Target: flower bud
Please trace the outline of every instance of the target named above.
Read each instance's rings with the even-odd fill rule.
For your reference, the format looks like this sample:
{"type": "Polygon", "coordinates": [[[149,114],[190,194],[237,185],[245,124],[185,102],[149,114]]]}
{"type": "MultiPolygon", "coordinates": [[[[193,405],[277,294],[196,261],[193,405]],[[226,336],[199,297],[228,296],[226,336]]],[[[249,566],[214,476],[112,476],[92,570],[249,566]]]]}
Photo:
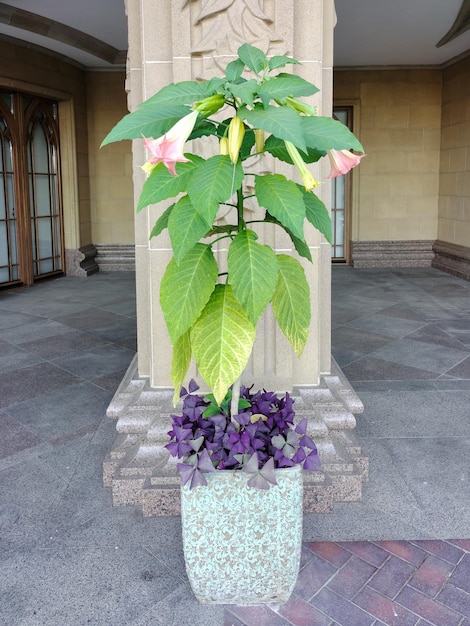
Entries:
{"type": "Polygon", "coordinates": [[[254,130],[255,136],[255,148],[257,153],[261,153],[264,151],[265,137],[264,130],[262,129],[256,129],[254,130]]]}
{"type": "Polygon", "coordinates": [[[286,148],[294,164],[297,168],[302,178],[304,186],[306,191],[310,191],[318,186],[319,182],[312,176],[296,147],[289,141],[285,140],[286,148]]]}
{"type": "Polygon", "coordinates": [[[316,115],[318,110],[314,107],[295,98],[288,96],[286,99],[286,105],[295,110],[296,112],[307,115],[316,115]]]}
{"type": "Polygon", "coordinates": [[[216,94],[205,98],[195,103],[193,109],[199,112],[203,117],[207,117],[213,114],[219,110],[225,103],[225,97],[221,94],[216,94]]]}
{"type": "Polygon", "coordinates": [[[235,116],[232,119],[229,125],[228,136],[228,153],[233,164],[237,163],[239,157],[239,153],[243,140],[245,132],[245,128],[243,122],[239,117],[235,116]]]}
{"type": "Polygon", "coordinates": [[[219,146],[219,154],[222,155],[227,155],[229,154],[228,149],[228,141],[227,137],[223,137],[220,139],[219,146]]]}

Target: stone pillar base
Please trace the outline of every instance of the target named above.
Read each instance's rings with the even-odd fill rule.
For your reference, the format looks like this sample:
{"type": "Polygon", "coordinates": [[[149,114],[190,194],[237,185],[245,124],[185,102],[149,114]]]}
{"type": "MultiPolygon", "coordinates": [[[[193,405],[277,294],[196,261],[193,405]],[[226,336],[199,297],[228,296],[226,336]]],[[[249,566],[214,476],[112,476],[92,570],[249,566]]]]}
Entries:
{"type": "MultiPolygon", "coordinates": [[[[141,505],[144,516],[174,516],[180,514],[180,491],[175,459],[163,448],[168,441],[167,431],[171,428],[170,416],[173,411],[171,390],[158,390],[150,388],[148,380],[137,376],[137,359],[133,360],[107,411],[108,417],[115,419],[117,435],[110,451],[103,463],[104,486],[112,488],[113,505],[141,505]]],[[[325,513],[332,512],[334,502],[360,501],[362,497],[362,483],[368,479],[368,459],[362,455],[361,448],[353,433],[356,423],[354,415],[363,412],[363,406],[336,363],[332,374],[322,376],[319,387],[298,387],[294,389],[296,418],[307,417],[309,422],[308,433],[317,445],[322,466],[319,472],[304,472],[304,512],[325,513]]]]}
{"type": "Polygon", "coordinates": [[[95,257],[98,252],[93,244],[89,244],[78,249],[66,249],[66,276],[74,276],[85,277],[99,271],[99,268],[95,261],[95,257]]]}

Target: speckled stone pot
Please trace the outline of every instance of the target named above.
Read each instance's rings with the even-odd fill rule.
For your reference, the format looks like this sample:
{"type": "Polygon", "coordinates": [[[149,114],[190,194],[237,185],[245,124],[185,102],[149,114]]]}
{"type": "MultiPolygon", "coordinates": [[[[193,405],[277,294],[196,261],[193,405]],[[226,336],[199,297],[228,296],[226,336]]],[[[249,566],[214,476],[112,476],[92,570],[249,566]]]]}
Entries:
{"type": "Polygon", "coordinates": [[[295,585],[299,569],[302,537],[302,502],[303,490],[302,467],[297,467],[275,470],[278,485],[266,490],[252,488],[247,485],[250,476],[240,471],[219,471],[205,475],[209,486],[197,487],[191,490],[186,486],[181,488],[183,543],[187,574],[194,594],[202,604],[235,604],[282,603],[287,601],[295,585]]]}

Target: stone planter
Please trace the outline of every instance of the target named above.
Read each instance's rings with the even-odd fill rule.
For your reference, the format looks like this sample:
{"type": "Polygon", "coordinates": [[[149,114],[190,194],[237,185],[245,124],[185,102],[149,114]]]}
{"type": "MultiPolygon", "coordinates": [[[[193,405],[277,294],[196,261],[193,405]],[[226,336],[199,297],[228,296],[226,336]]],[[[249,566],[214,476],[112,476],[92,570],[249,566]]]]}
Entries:
{"type": "Polygon", "coordinates": [[[186,486],[181,488],[183,543],[187,574],[194,594],[201,603],[212,604],[235,604],[282,603],[287,601],[294,587],[299,569],[302,535],[302,498],[303,494],[302,467],[275,470],[278,486],[272,486],[268,491],[247,487],[248,475],[240,471],[219,471],[205,475],[209,485],[191,490],[186,486]]]}

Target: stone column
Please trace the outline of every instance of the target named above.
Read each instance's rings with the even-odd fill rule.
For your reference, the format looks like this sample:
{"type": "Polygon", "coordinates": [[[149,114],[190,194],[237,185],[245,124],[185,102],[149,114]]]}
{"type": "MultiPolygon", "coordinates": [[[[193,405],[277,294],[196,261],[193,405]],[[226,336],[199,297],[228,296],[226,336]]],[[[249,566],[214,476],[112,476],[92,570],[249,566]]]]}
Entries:
{"type": "MultiPolygon", "coordinates": [[[[140,0],[127,3],[129,26],[129,51],[127,84],[130,110],[168,83],[210,76],[218,73],[235,55],[240,44],[246,41],[263,49],[268,55],[279,54],[293,55],[302,62],[302,66],[294,66],[294,70],[318,86],[321,92],[312,98],[320,114],[331,114],[332,101],[332,55],[334,12],[333,0],[242,0],[225,1],[179,0],[163,3],[159,0],[140,0]]],[[[258,336],[251,364],[246,373],[247,381],[278,390],[292,389],[294,385],[318,385],[321,373],[330,372],[330,248],[312,227],[308,235],[314,264],[305,264],[312,291],[312,323],[309,342],[300,361],[295,355],[268,312],[258,336]]],[[[136,268],[138,303],[138,370],[140,375],[148,377],[153,388],[164,389],[170,387],[171,349],[158,299],[160,279],[171,256],[169,237],[164,234],[149,242],[149,233],[163,206],[156,206],[143,211],[136,218],[136,268]]],[[[135,194],[137,198],[145,177],[140,168],[145,159],[141,141],[135,141],[133,150],[135,194]]],[[[270,236],[278,249],[291,248],[291,243],[274,228],[270,236]]],[[[329,206],[330,183],[324,183],[319,192],[329,206]]],[[[326,163],[319,164],[314,175],[324,179],[326,163]]]]}
{"type": "MultiPolygon", "coordinates": [[[[303,64],[288,67],[314,83],[321,91],[310,99],[320,114],[330,115],[332,108],[332,66],[335,13],[334,0],[174,0],[127,0],[129,27],[129,49],[127,83],[130,110],[168,83],[207,77],[219,73],[235,57],[239,46],[246,41],[260,48],[268,55],[283,54],[294,56],[303,64]]],[[[164,449],[171,410],[171,348],[159,302],[159,283],[171,255],[168,234],[149,241],[148,235],[165,206],[144,209],[136,218],[136,264],[138,343],[138,364],[128,372],[108,411],[108,415],[117,419],[118,437],[104,464],[105,484],[113,487],[114,504],[142,504],[146,515],[176,514],[179,509],[179,489],[175,468],[164,449]]],[[[312,321],[308,343],[301,358],[296,357],[287,341],[276,326],[269,310],[259,326],[252,359],[245,373],[246,383],[279,391],[292,390],[297,395],[296,410],[310,419],[309,433],[316,439],[325,471],[315,475],[306,486],[306,510],[328,510],[334,500],[358,500],[366,461],[359,462],[360,448],[349,439],[331,432],[355,428],[354,412],[360,412],[362,406],[348,385],[339,375],[332,375],[330,350],[331,268],[330,247],[311,226],[307,235],[313,260],[304,264],[311,290],[312,321]]],[[[133,151],[136,204],[145,176],[140,167],[145,160],[142,141],[135,141],[133,151]]],[[[291,244],[286,235],[270,224],[264,234],[278,250],[291,250],[291,244]]],[[[312,169],[315,177],[323,181],[330,170],[325,158],[312,169]]],[[[330,185],[328,180],[318,190],[326,205],[330,206],[330,185]]],[[[262,159],[254,168],[270,170],[275,163],[262,159]]],[[[284,165],[275,165],[292,178],[295,173],[284,165]]]]}

